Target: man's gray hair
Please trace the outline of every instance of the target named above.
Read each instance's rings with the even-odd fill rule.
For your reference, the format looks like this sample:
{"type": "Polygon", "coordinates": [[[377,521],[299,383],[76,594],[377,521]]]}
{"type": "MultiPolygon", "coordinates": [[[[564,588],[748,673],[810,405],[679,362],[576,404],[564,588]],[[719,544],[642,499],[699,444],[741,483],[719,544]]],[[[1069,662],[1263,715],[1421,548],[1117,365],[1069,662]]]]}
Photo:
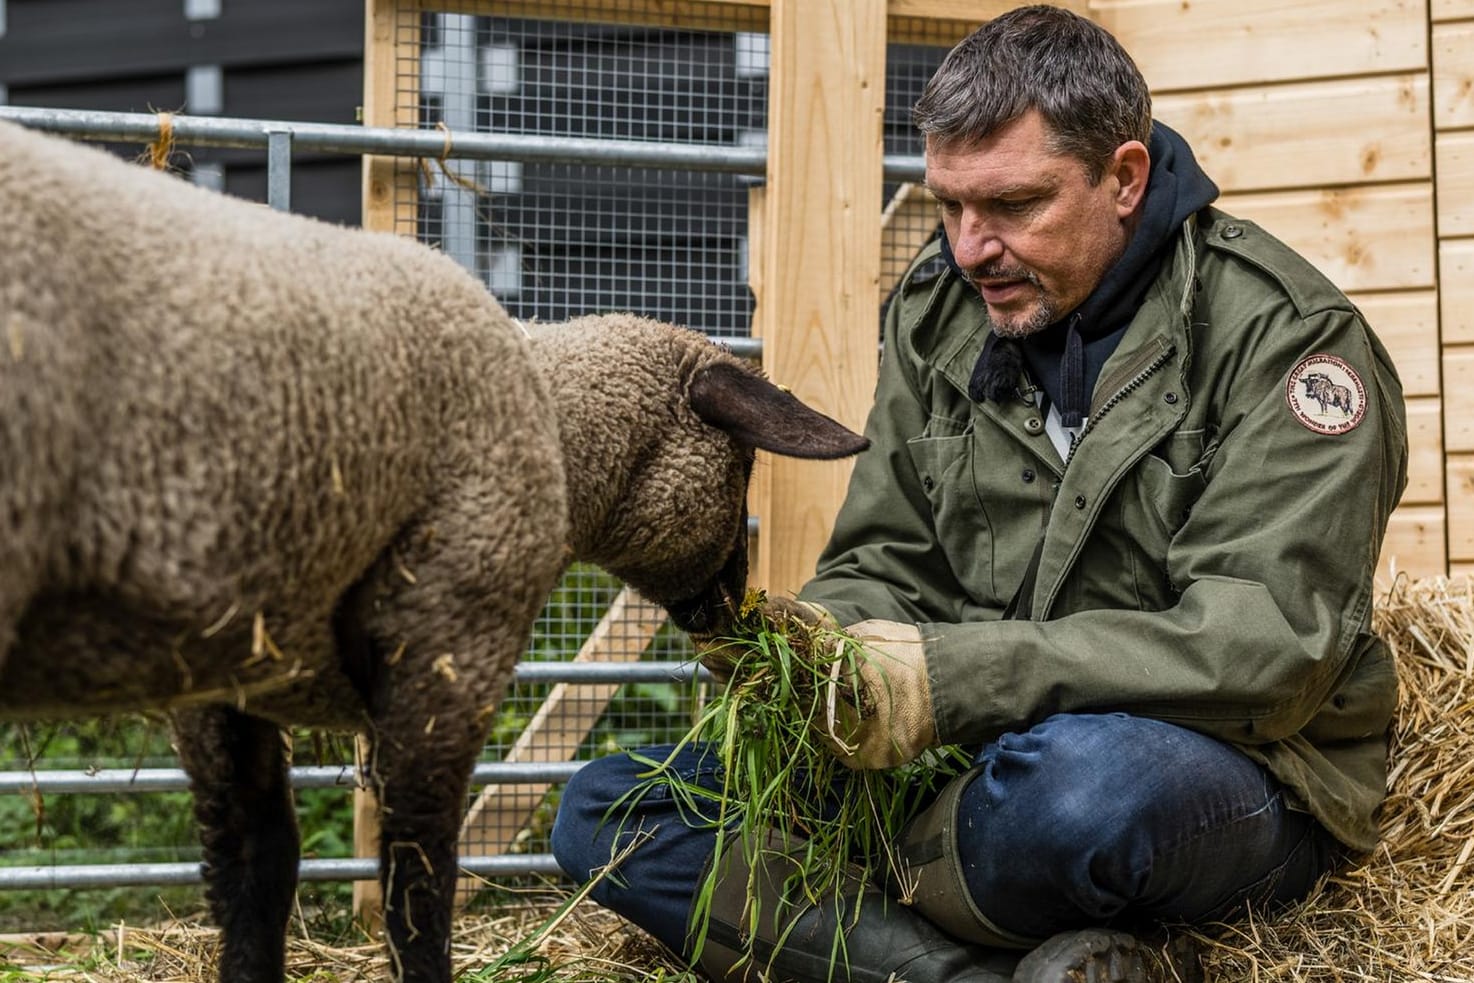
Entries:
{"type": "Polygon", "coordinates": [[[913,121],[920,131],[938,143],[965,146],[982,140],[1031,109],[1038,110],[1051,131],[1053,150],[1077,157],[1086,167],[1092,184],[1099,181],[1112,154],[1121,144],[1133,140],[1148,142],[1151,126],[1151,99],[1147,84],[1133,60],[1111,34],[1095,23],[1064,8],[1035,4],[1004,13],[976,30],[950,51],[913,108],[913,121]]]}

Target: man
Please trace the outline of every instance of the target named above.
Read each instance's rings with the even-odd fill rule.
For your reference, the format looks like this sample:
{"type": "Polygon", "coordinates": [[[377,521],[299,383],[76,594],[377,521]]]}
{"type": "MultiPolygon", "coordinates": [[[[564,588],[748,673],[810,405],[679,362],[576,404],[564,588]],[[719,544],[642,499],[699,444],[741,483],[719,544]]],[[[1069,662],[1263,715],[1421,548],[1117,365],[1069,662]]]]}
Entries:
{"type": "MultiPolygon", "coordinates": [[[[882,365],[868,436],[830,543],[795,607],[850,629],[885,670],[879,710],[853,737],[852,767],[891,767],[938,743],[976,748],[975,767],[954,781],[903,836],[899,851],[921,875],[915,905],[861,904],[836,980],[1161,980],[1192,973],[1140,939],[1156,925],[1224,919],[1245,906],[1298,900],[1347,853],[1373,847],[1396,684],[1388,653],[1370,629],[1373,572],[1388,516],[1405,484],[1405,427],[1400,386],[1386,352],[1348,300],[1305,261],[1261,229],[1210,207],[1218,192],[1178,135],[1151,120],[1148,87],[1118,42],[1088,19],[1039,5],[1001,15],[956,46],[929,84],[913,115],[926,137],[927,186],[940,203],[944,236],[916,260],[887,311],[882,365]]],[[[713,833],[655,796],[638,807],[654,842],[636,851],[594,895],[677,949],[687,951],[686,912],[712,852],[713,833]]],[[[618,756],[590,764],[568,786],[553,837],[561,865],[580,880],[610,857],[615,831],[599,822],[642,769],[618,756]]],[[[776,953],[757,948],[775,978],[826,980],[830,945],[812,912],[776,953]]],[[[678,761],[688,780],[710,780],[708,763],[695,751],[678,761]]],[[[722,978],[732,953],[712,945],[701,968],[722,978]]],[[[744,868],[718,882],[748,881],[744,868]]]]}

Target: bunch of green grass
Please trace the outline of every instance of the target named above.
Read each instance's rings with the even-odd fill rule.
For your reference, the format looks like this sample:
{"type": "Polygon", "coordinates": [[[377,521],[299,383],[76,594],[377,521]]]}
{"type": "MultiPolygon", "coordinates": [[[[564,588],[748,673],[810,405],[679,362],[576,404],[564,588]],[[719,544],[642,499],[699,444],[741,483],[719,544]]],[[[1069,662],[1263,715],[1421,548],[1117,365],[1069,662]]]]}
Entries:
{"type": "MultiPolygon", "coordinates": [[[[626,797],[630,805],[653,786],[668,787],[687,822],[716,830],[716,860],[693,905],[690,928],[696,955],[706,940],[715,875],[727,851],[740,848],[755,867],[773,832],[780,843],[803,844],[792,853],[799,871],[784,884],[784,910],[801,911],[833,897],[857,877],[867,881],[883,880],[906,903],[911,883],[893,848],[899,833],[947,780],[968,768],[968,758],[958,749],[934,750],[908,765],[888,770],[853,770],[842,764],[829,747],[844,745],[844,720],[857,713],[862,719],[875,712],[873,697],[857,687],[859,661],[869,657],[861,645],[842,631],[773,611],[760,591],[745,598],[730,636],[705,645],[707,656],[731,667],[730,679],[712,697],[675,751],[704,742],[720,760],[722,784],[716,791],[682,780],[667,760],[643,759],[651,769],[647,780],[626,797]]],[[[743,920],[750,941],[762,917],[750,884],[743,920]]],[[[846,906],[851,918],[859,916],[858,904],[846,906]]],[[[836,953],[843,955],[843,936],[836,938],[836,953]]]]}

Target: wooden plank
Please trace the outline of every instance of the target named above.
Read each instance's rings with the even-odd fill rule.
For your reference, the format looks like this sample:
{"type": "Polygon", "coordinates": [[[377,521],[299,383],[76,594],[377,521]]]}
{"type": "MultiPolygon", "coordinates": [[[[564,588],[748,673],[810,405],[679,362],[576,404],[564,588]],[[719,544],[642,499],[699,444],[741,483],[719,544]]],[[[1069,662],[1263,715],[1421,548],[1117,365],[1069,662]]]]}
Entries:
{"type": "Polygon", "coordinates": [[[1443,358],[1444,411],[1445,415],[1444,440],[1446,453],[1474,453],[1474,346],[1453,346],[1445,348],[1443,358]]]}
{"type": "MultiPolygon", "coordinates": [[[[893,16],[980,22],[988,20],[1022,5],[1016,0],[889,0],[886,11],[893,16]]],[[[1052,0],[1053,5],[1063,7],[1084,15],[1089,14],[1090,0],[1052,0]]]]}
{"type": "Polygon", "coordinates": [[[456,12],[499,17],[564,22],[610,24],[730,32],[761,32],[767,30],[770,0],[581,0],[561,3],[548,0],[410,0],[421,10],[428,12],[456,12]]]}
{"type": "MultiPolygon", "coordinates": [[[[556,683],[503,760],[510,762],[563,762],[572,760],[620,687],[617,683],[576,685],[556,683]]],[[[461,856],[496,856],[512,844],[505,836],[507,830],[519,831],[550,789],[551,783],[499,784],[486,785],[465,815],[460,834],[459,849],[461,856]]],[[[578,663],[616,663],[637,661],[667,619],[664,610],[640,598],[628,587],[621,590],[573,660],[578,663]]],[[[484,885],[480,878],[463,875],[457,881],[456,904],[461,907],[484,885]]]]}
{"type": "Polygon", "coordinates": [[[1434,396],[1440,394],[1440,347],[1437,291],[1428,289],[1423,290],[1351,294],[1352,299],[1391,354],[1407,397],[1434,396]]]}
{"type": "MultiPolygon", "coordinates": [[[[492,16],[585,23],[616,24],[725,32],[767,32],[773,0],[579,0],[575,3],[558,3],[547,0],[415,0],[419,9],[428,12],[452,11],[492,16]]],[[[889,19],[890,39],[893,43],[954,44],[972,27],[1020,5],[1014,0],[888,0],[885,5],[889,19]]],[[[1082,14],[1088,14],[1089,0],[1062,0],[1059,4],[1082,14]]]]}
{"type": "Polygon", "coordinates": [[[1444,344],[1474,344],[1474,238],[1468,239],[1444,239],[1439,242],[1441,335],[1444,344]]]}
{"type": "Polygon", "coordinates": [[[1432,29],[1432,102],[1434,126],[1440,130],[1474,127],[1474,21],[1463,22],[1435,25],[1432,29]]]}
{"type": "Polygon", "coordinates": [[[1417,505],[1400,507],[1391,516],[1379,559],[1377,579],[1385,588],[1399,573],[1417,578],[1442,575],[1446,570],[1448,557],[1445,539],[1447,524],[1442,506],[1417,505]]]}
{"type": "MultiPolygon", "coordinates": [[[[380,837],[379,814],[379,800],[376,792],[360,784],[355,787],[353,795],[353,826],[354,856],[359,857],[378,858],[380,837]]],[[[372,935],[382,928],[383,916],[383,898],[382,887],[377,879],[353,882],[352,892],[353,916],[356,922],[372,935]]],[[[355,755],[358,774],[367,775],[366,763],[370,760],[371,748],[366,737],[359,735],[355,737],[355,755]]]]}
{"type": "MultiPolygon", "coordinates": [[[[370,126],[396,126],[397,83],[396,66],[401,56],[413,64],[413,77],[418,78],[418,38],[404,39],[396,29],[401,0],[364,0],[364,82],[363,123],[370,126]],[[396,46],[407,39],[417,43],[407,43],[403,52],[396,46]]],[[[366,155],[363,159],[362,194],[362,221],[365,228],[389,232],[395,229],[396,184],[401,182],[401,169],[392,158],[366,155]]],[[[377,794],[367,788],[357,788],[354,793],[354,855],[377,858],[379,838],[377,794]]],[[[353,882],[353,910],[355,919],[372,933],[382,926],[383,896],[378,880],[353,882]]],[[[360,750],[364,751],[363,738],[359,739],[360,750]]]]}
{"type": "MultiPolygon", "coordinates": [[[[766,187],[754,184],[748,191],[749,213],[747,247],[748,282],[754,301],[750,331],[751,337],[760,339],[765,336],[766,297],[763,276],[765,267],[760,254],[766,240],[766,187]]],[[[757,518],[757,534],[749,539],[749,586],[758,586],[758,573],[762,568],[765,550],[769,548],[763,533],[764,516],[770,513],[772,500],[771,454],[759,450],[749,482],[748,495],[748,514],[757,518]]]]}
{"type": "Polygon", "coordinates": [[[1438,22],[1462,19],[1474,19],[1474,0],[1430,0],[1429,11],[1431,21],[1438,22]]]}
{"type": "Polygon", "coordinates": [[[1474,236],[1474,131],[1441,132],[1435,137],[1438,229],[1442,237],[1474,236]]]}
{"type": "Polygon", "coordinates": [[[1154,115],[1184,135],[1202,165],[1224,191],[1306,187],[1431,178],[1432,168],[1431,135],[1428,128],[1429,86],[1425,75],[1402,74],[1165,95],[1154,99],[1154,115]]]}
{"type": "Polygon", "coordinates": [[[1444,501],[1445,486],[1444,471],[1442,403],[1438,398],[1422,397],[1407,401],[1406,412],[1408,435],[1408,485],[1401,499],[1402,505],[1439,504],[1444,501]]]}
{"type": "Polygon", "coordinates": [[[1344,291],[1420,288],[1434,286],[1434,236],[1432,189],[1428,182],[1365,187],[1224,195],[1219,203],[1226,211],[1254,221],[1302,253],[1344,291]]]}
{"type": "MultiPolygon", "coordinates": [[[[419,75],[419,16],[410,0],[366,0],[363,121],[366,126],[413,126],[419,75]],[[410,88],[402,92],[398,87],[403,79],[410,88]]],[[[416,169],[411,161],[367,154],[363,157],[362,218],[364,227],[379,231],[402,231],[413,235],[417,192],[416,169]]]]}
{"type": "Polygon", "coordinates": [[[1448,535],[1450,560],[1474,564],[1474,454],[1451,454],[1447,459],[1448,535]]]}
{"type": "MultiPolygon", "coordinates": [[[[766,217],[761,257],[763,264],[765,365],[770,377],[815,407],[857,430],[862,426],[876,382],[878,329],[879,225],[875,218],[882,186],[882,141],[886,43],[884,0],[773,0],[766,217]]],[[[852,463],[772,459],[773,505],[762,518],[760,564],[753,580],[771,593],[795,591],[810,577],[845,492],[852,463]]]]}
{"type": "Polygon", "coordinates": [[[1421,0],[1121,0],[1091,0],[1095,19],[1113,33],[1131,52],[1154,91],[1163,92],[1271,82],[1425,70],[1427,66],[1427,27],[1421,0]]]}

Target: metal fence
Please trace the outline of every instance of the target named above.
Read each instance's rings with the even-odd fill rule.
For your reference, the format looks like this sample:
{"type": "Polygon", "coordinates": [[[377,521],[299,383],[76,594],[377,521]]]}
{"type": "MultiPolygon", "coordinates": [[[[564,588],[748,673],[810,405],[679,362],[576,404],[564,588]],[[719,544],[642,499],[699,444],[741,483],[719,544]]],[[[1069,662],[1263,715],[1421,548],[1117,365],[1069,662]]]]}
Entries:
{"type": "MultiPolygon", "coordinates": [[[[747,336],[752,304],[746,286],[746,193],[765,168],[765,35],[700,30],[635,30],[561,20],[538,21],[428,13],[407,24],[420,38],[418,72],[403,86],[417,130],[201,117],[121,114],[0,107],[0,117],[82,139],[153,143],[166,124],[173,145],[254,148],[268,155],[268,199],[275,208],[291,207],[291,155],[296,150],[420,159],[420,180],[399,229],[443,249],[477,274],[516,317],[556,320],[596,310],[623,309],[695,327],[746,355],[758,356],[761,342],[747,336]]],[[[686,731],[697,698],[687,639],[597,568],[571,570],[543,613],[473,783],[482,788],[470,810],[462,866],[482,877],[557,873],[545,839],[558,789],[582,761],[617,748],[673,740],[686,731]]],[[[46,759],[1,758],[0,793],[42,798],[61,794],[156,794],[188,788],[179,769],[93,761],[48,772],[46,759]]],[[[43,839],[39,850],[0,857],[0,888],[51,888],[183,883],[200,879],[192,843],[176,845],[183,860],[160,863],[70,864],[43,839]]],[[[906,120],[909,107],[945,49],[893,45],[888,72],[886,190],[923,175],[919,149],[906,120]]],[[[375,875],[374,859],[309,859],[302,861],[303,880],[364,880],[375,875]]],[[[352,789],[358,779],[350,762],[294,767],[294,787],[352,789]]]]}

